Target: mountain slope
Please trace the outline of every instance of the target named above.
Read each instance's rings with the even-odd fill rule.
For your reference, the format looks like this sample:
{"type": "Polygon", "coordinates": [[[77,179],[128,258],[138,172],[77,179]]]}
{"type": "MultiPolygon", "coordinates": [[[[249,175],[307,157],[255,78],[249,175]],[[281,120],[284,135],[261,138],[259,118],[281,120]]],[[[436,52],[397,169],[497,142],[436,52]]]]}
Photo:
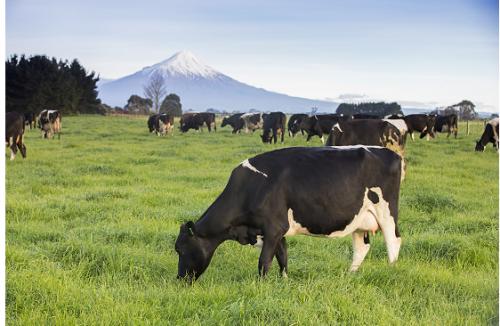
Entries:
{"type": "Polygon", "coordinates": [[[143,87],[154,73],[159,72],[165,78],[168,92],[179,94],[184,110],[191,109],[200,111],[209,108],[231,111],[235,110],[244,111],[255,109],[264,111],[273,110],[279,110],[290,113],[310,111],[311,107],[316,107],[323,112],[333,112],[338,105],[337,103],[289,96],[284,94],[272,92],[245,84],[229,77],[204,64],[188,51],[182,51],[169,58],[152,66],[146,67],[135,73],[116,80],[110,81],[99,85],[99,96],[104,103],[113,106],[124,106],[131,94],[143,95],[143,87]]]}

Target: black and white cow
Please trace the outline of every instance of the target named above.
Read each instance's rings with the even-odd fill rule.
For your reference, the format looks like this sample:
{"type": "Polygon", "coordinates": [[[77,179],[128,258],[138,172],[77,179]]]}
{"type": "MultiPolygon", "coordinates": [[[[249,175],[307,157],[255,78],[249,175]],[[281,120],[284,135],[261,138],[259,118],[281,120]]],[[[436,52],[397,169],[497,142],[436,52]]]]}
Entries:
{"type": "Polygon", "coordinates": [[[16,112],[7,112],[6,115],[5,125],[6,131],[6,146],[11,148],[11,153],[10,160],[14,160],[17,153],[17,149],[19,149],[21,153],[23,158],[26,158],[26,148],[23,142],[24,140],[25,125],[24,114],[16,112]]]}
{"type": "Polygon", "coordinates": [[[405,121],[402,116],[393,115],[389,117],[382,120],[390,123],[398,129],[402,137],[403,143],[404,145],[406,142],[406,140],[408,132],[408,126],[407,126],[405,121]]]}
{"type": "Polygon", "coordinates": [[[60,111],[56,110],[43,110],[40,114],[38,118],[38,125],[42,132],[42,138],[52,138],[56,134],[58,134],[58,139],[60,139],[61,132],[62,126],[62,117],[60,111]]]}
{"type": "Polygon", "coordinates": [[[34,128],[36,125],[36,115],[33,111],[29,111],[24,113],[25,124],[30,126],[30,130],[34,128]]]}
{"type": "Polygon", "coordinates": [[[173,130],[174,121],[174,117],[172,115],[163,113],[164,114],[155,114],[150,116],[148,120],[148,127],[150,132],[154,132],[159,136],[165,135],[169,133],[169,132],[173,130]]]}
{"type": "Polygon", "coordinates": [[[213,127],[216,132],[215,114],[206,112],[197,113],[193,112],[189,112],[183,114],[180,120],[180,125],[179,127],[182,132],[187,132],[189,129],[202,130],[203,125],[207,126],[210,133],[213,127]]]}
{"type": "Polygon", "coordinates": [[[343,116],[335,114],[325,114],[323,115],[314,115],[303,119],[300,125],[300,128],[306,131],[307,135],[306,141],[308,141],[314,136],[318,136],[321,140],[324,144],[324,136],[329,134],[333,126],[339,121],[344,121],[352,119],[348,116],[343,116]]]}
{"type": "Polygon", "coordinates": [[[211,132],[212,128],[216,133],[216,117],[214,113],[204,112],[202,112],[197,114],[201,119],[203,122],[207,127],[209,132],[211,132]]]}
{"type": "Polygon", "coordinates": [[[271,143],[274,138],[275,145],[279,134],[281,134],[281,143],[285,142],[284,141],[284,137],[286,122],[286,115],[282,112],[272,112],[268,114],[263,114],[263,121],[264,119],[263,128],[263,135],[261,136],[263,143],[271,143]]]}
{"type": "Polygon", "coordinates": [[[356,120],[340,121],[332,127],[325,146],[338,146],[361,145],[372,145],[390,148],[398,153],[398,154],[403,155],[404,151],[404,140],[398,128],[391,123],[390,122],[378,119],[362,119],[356,120]]]}
{"type": "Polygon", "coordinates": [[[221,127],[226,127],[224,126],[229,125],[233,128],[232,133],[235,134],[241,132],[244,126],[244,122],[242,118],[243,113],[238,113],[227,117],[224,117],[221,124],[221,127]]]}
{"type": "Polygon", "coordinates": [[[303,136],[304,134],[304,130],[300,128],[300,125],[303,119],[307,118],[309,116],[306,114],[293,114],[290,118],[288,122],[288,132],[290,137],[295,137],[295,135],[299,132],[301,132],[303,136]]]}
{"type": "Polygon", "coordinates": [[[264,277],[268,272],[275,255],[282,275],[287,276],[287,247],[285,237],[301,234],[323,236],[333,238],[351,235],[353,240],[353,259],[350,270],[356,272],[370,249],[368,232],[382,231],[388,252],[389,262],[394,263],[398,257],[401,241],[398,225],[398,208],[401,168],[401,157],[389,149],[373,146],[353,146],[349,147],[293,147],[267,152],[246,160],[233,170],[225,189],[196,222],[188,222],[182,225],[174,247],[179,256],[178,278],[186,278],[192,281],[201,276],[208,266],[217,247],[226,240],[234,240],[242,244],[263,244],[258,265],[259,274],[264,277]]]}
{"type": "Polygon", "coordinates": [[[436,116],[427,114],[411,114],[413,115],[408,115],[403,118],[405,121],[408,128],[408,132],[413,140],[414,140],[413,132],[420,132],[420,138],[427,136],[427,140],[429,140],[429,136],[433,138],[435,137],[434,133],[434,129],[436,120],[436,116]]]}
{"type": "Polygon", "coordinates": [[[480,152],[484,151],[487,144],[491,142],[498,152],[499,146],[499,118],[496,118],[489,121],[485,126],[485,128],[481,137],[476,143],[475,151],[480,151],[480,152]]]}
{"type": "Polygon", "coordinates": [[[458,128],[458,116],[455,114],[451,114],[449,115],[444,115],[446,116],[438,115],[437,114],[434,131],[442,133],[447,132],[447,138],[449,137],[451,133],[453,133],[455,138],[457,138],[458,128]]]}
{"type": "Polygon", "coordinates": [[[247,133],[250,131],[254,132],[255,130],[260,129],[263,127],[263,118],[261,113],[246,113],[241,116],[241,119],[242,117],[244,123],[245,133],[247,133]]]}

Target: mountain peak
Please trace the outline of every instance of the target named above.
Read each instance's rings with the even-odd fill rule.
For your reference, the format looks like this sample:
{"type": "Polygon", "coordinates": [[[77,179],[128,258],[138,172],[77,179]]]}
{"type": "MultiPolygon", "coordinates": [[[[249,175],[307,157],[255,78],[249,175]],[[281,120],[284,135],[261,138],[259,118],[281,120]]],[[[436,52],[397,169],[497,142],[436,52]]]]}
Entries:
{"type": "Polygon", "coordinates": [[[202,62],[191,52],[187,50],[176,52],[174,55],[163,61],[145,69],[147,73],[160,72],[167,76],[176,77],[185,76],[193,78],[197,77],[208,78],[214,78],[221,74],[202,62]]]}

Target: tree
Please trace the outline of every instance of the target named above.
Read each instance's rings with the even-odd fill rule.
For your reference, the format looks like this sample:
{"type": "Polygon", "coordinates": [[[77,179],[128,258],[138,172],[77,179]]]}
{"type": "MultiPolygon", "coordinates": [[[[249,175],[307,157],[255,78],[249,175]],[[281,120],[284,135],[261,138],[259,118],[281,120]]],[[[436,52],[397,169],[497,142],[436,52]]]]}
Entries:
{"type": "Polygon", "coordinates": [[[143,88],[145,97],[151,100],[154,106],[154,111],[159,113],[160,106],[162,99],[167,93],[165,80],[163,76],[160,72],[156,71],[151,75],[147,84],[143,88]]]}
{"type": "Polygon", "coordinates": [[[461,102],[448,107],[447,109],[450,109],[457,110],[459,118],[463,120],[472,120],[476,118],[477,117],[477,113],[475,111],[475,105],[470,101],[466,100],[462,100],[461,102]]]}
{"type": "Polygon", "coordinates": [[[166,97],[162,103],[160,109],[160,113],[164,113],[171,114],[174,116],[178,117],[182,116],[182,105],[180,101],[180,97],[176,94],[172,93],[167,96],[166,97]]]}
{"type": "Polygon", "coordinates": [[[137,95],[131,95],[127,102],[126,106],[123,108],[127,111],[132,114],[145,114],[143,115],[149,114],[152,106],[152,102],[150,99],[146,99],[141,97],[137,95]]]}
{"type": "Polygon", "coordinates": [[[76,59],[71,62],[59,60],[38,55],[27,58],[24,55],[20,57],[13,55],[6,63],[6,111],[14,111],[23,112],[32,111],[37,113],[45,109],[57,109],[66,114],[89,113],[100,113],[100,109],[96,83],[99,79],[94,72],[88,73],[76,59]]]}

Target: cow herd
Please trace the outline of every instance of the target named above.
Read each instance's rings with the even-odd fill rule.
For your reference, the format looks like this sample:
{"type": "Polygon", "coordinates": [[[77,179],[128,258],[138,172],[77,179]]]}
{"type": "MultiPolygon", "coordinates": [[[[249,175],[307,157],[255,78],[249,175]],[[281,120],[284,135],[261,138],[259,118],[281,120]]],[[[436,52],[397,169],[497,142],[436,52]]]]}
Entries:
{"type": "MultiPolygon", "coordinates": [[[[357,271],[370,249],[370,234],[380,231],[383,235],[390,264],[398,259],[402,239],[398,227],[398,213],[399,191],[405,172],[404,149],[408,133],[414,140],[414,133],[419,133],[421,138],[434,138],[437,132],[458,136],[457,115],[440,116],[425,114],[386,116],[357,115],[349,116],[333,114],[316,115],[294,114],[289,118],[282,112],[235,114],[223,118],[221,127],[231,126],[233,135],[242,131],[247,133],[262,129],[262,143],[284,143],[286,126],[290,138],[300,133],[308,140],[316,136],[327,146],[319,147],[291,147],[267,152],[245,160],[234,169],[224,190],[196,222],[189,221],[182,225],[174,247],[179,257],[178,278],[194,281],[206,270],[217,247],[227,240],[262,247],[258,263],[259,275],[264,276],[268,273],[272,260],[276,257],[282,276],[287,276],[288,260],[286,237],[301,234],[333,238],[351,235],[353,246],[353,255],[350,271],[357,271]]],[[[26,158],[24,135],[27,124],[32,129],[36,119],[34,113],[7,112],[6,117],[6,143],[10,148],[12,161],[18,151],[26,158]]],[[[215,114],[190,112],[182,115],[179,124],[180,131],[201,130],[206,126],[209,132],[217,130],[215,114]]],[[[38,125],[44,138],[53,138],[56,133],[60,139],[62,116],[58,110],[43,110],[38,116],[38,125]]],[[[174,116],[167,114],[153,114],[147,121],[149,132],[160,136],[171,134],[174,128],[174,116]]],[[[476,151],[484,151],[485,146],[490,142],[498,149],[499,118],[488,121],[481,137],[476,144],[476,151]]]]}

